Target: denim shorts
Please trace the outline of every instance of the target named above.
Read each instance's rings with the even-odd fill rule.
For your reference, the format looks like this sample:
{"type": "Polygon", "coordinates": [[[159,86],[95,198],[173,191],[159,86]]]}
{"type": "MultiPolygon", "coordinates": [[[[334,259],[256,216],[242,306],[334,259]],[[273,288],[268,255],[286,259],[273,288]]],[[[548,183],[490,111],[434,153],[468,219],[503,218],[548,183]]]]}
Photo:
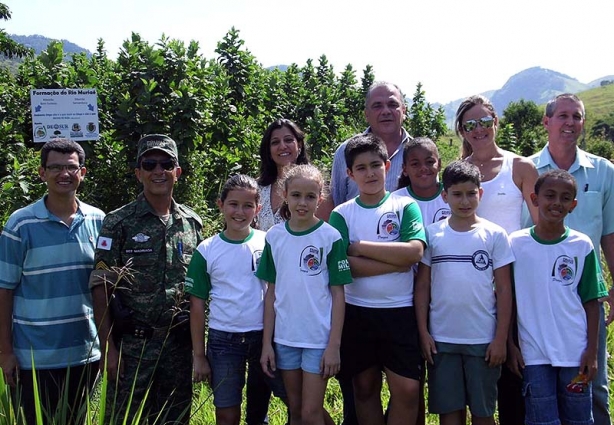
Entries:
{"type": "Polygon", "coordinates": [[[211,384],[214,397],[213,404],[218,408],[226,408],[240,405],[242,401],[242,391],[245,384],[246,370],[246,363],[255,366],[250,369],[262,374],[275,396],[285,399],[286,395],[280,373],[273,379],[268,377],[263,373],[259,363],[262,349],[262,331],[254,331],[242,333],[234,333],[221,331],[213,329],[208,330],[207,356],[212,372],[211,384]]]}
{"type": "Polygon", "coordinates": [[[524,367],[523,374],[523,394],[525,398],[526,415],[525,422],[529,425],[553,425],[563,423],[576,425],[593,424],[592,409],[592,386],[590,382],[581,391],[577,386],[575,390],[567,388],[573,378],[578,375],[578,367],[554,367],[550,365],[533,365],[524,367]]]}
{"type": "Polygon", "coordinates": [[[278,369],[285,370],[292,370],[301,369],[306,372],[314,374],[321,374],[321,361],[324,353],[324,349],[319,349],[292,347],[286,345],[275,343],[276,363],[278,369]]]}

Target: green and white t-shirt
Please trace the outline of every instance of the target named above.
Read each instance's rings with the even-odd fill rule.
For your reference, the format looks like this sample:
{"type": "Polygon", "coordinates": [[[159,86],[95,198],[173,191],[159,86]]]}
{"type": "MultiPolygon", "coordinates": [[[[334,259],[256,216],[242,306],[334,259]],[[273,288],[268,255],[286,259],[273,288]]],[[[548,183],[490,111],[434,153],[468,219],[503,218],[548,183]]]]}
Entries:
{"type": "Polygon", "coordinates": [[[557,367],[579,367],[582,354],[587,344],[587,322],[583,303],[608,295],[592,242],[587,235],[567,228],[561,238],[555,241],[545,241],[538,239],[532,227],[514,232],[510,235],[511,245],[517,261],[513,264],[513,273],[517,306],[519,342],[525,365],[547,364],[557,367]]]}
{"type": "MultiPolygon", "coordinates": [[[[377,205],[364,205],[357,197],[336,207],[331,214],[329,222],[342,234],[346,249],[349,244],[358,241],[389,242],[406,242],[412,240],[421,240],[426,246],[426,237],[419,207],[413,199],[407,196],[402,196],[386,193],[385,197],[377,205]]],[[[412,270],[400,273],[391,273],[375,276],[355,278],[353,284],[345,288],[346,302],[356,306],[376,308],[390,308],[413,306],[414,274],[412,270]]]]}
{"type": "Polygon", "coordinates": [[[187,271],[185,283],[187,293],[202,299],[210,298],[209,328],[227,332],[245,332],[263,329],[264,295],[266,288],[266,284],[256,277],[255,273],[265,244],[265,232],[253,229],[246,239],[238,241],[227,239],[222,232],[200,243],[193,255],[187,271]]]}
{"type": "Polygon", "coordinates": [[[285,222],[274,226],[267,232],[265,248],[256,275],[260,278],[275,285],[275,325],[274,342],[295,347],[324,349],[328,344],[331,323],[332,299],[329,285],[344,285],[352,281],[344,244],[338,231],[321,220],[317,225],[303,232],[293,232],[285,222]]]}
{"type": "Polygon", "coordinates": [[[439,189],[435,195],[428,198],[419,196],[414,193],[409,186],[399,189],[392,194],[402,196],[408,196],[414,199],[417,203],[420,209],[424,226],[426,227],[431,224],[445,219],[450,216],[450,209],[448,204],[442,198],[441,194],[443,190],[443,184],[439,182],[439,189]]]}

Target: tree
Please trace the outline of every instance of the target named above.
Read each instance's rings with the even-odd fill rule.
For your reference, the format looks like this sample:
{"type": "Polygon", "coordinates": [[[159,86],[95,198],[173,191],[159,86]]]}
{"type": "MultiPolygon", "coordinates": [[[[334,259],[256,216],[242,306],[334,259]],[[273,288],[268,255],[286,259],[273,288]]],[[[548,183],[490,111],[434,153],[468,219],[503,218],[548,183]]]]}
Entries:
{"type": "MultiPolygon", "coordinates": [[[[373,67],[367,66],[359,84],[351,64],[338,76],[324,54],[316,61],[309,59],[304,66],[290,65],[286,71],[264,69],[247,49],[234,27],[217,46],[216,57],[207,59],[200,55],[197,42],[185,43],[163,36],[157,43],[148,43],[135,33],[124,42],[116,60],[108,59],[102,39],[91,59],[80,53],[65,58],[62,44],[54,41],[40,55],[27,57],[14,75],[0,68],[0,141],[0,157],[9,159],[0,165],[0,184],[7,196],[0,197],[0,212],[11,212],[40,196],[42,186],[36,182],[39,144],[33,143],[28,93],[34,88],[92,87],[97,89],[100,126],[100,140],[83,144],[87,154],[88,178],[80,191],[80,198],[108,212],[134,199],[138,190],[133,173],[137,139],[146,134],[167,133],[177,141],[183,170],[182,183],[175,192],[177,200],[192,206],[205,218],[216,219],[214,204],[221,185],[229,174],[240,172],[255,176],[259,167],[258,149],[264,130],[274,118],[284,117],[294,120],[305,130],[312,160],[324,169],[328,167],[336,144],[364,129],[363,104],[365,92],[374,80],[373,67]]],[[[5,218],[0,213],[0,226],[5,218]]]]}
{"type": "MultiPolygon", "coordinates": [[[[536,150],[539,140],[545,138],[545,131],[542,124],[543,111],[539,108],[535,102],[522,100],[510,103],[503,113],[503,118],[501,119],[500,128],[506,127],[509,124],[513,125],[512,130],[515,137],[515,152],[521,155],[526,156],[533,154],[536,150]]],[[[503,147],[507,143],[503,138],[504,134],[500,131],[496,142],[503,147]]]]}
{"type": "Polygon", "coordinates": [[[426,101],[425,96],[425,92],[422,88],[422,84],[418,82],[415,93],[408,111],[408,124],[410,134],[414,137],[428,137],[435,141],[447,132],[447,128],[445,120],[445,114],[441,106],[436,110],[431,104],[426,101]]]}
{"type": "MultiPolygon", "coordinates": [[[[12,40],[4,30],[5,29],[0,29],[0,54],[1,54],[11,59],[14,57],[23,57],[27,56],[32,55],[32,50],[12,40]]],[[[5,20],[11,19],[11,13],[9,8],[4,4],[0,2],[0,19],[5,20]]]]}
{"type": "Polygon", "coordinates": [[[508,124],[500,124],[497,133],[497,143],[499,147],[503,149],[508,151],[517,152],[517,140],[514,127],[514,124],[510,123],[508,124]]]}

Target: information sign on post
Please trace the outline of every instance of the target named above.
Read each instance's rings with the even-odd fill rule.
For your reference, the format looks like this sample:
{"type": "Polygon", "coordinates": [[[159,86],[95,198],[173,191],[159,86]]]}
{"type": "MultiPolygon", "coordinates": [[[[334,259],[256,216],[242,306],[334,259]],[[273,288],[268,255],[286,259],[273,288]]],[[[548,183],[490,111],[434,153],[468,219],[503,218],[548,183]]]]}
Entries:
{"type": "Polygon", "coordinates": [[[99,140],[99,127],[96,89],[90,88],[66,88],[64,89],[31,89],[31,103],[33,134],[33,142],[46,142],[56,138],[66,138],[75,141],[99,140]]]}

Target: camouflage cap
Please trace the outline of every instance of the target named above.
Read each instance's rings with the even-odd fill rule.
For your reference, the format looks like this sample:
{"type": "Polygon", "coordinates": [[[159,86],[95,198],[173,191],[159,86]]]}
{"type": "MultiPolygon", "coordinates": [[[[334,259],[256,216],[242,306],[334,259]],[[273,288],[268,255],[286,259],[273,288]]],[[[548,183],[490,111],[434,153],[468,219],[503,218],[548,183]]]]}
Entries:
{"type": "Polygon", "coordinates": [[[165,135],[159,134],[151,134],[145,136],[139,140],[138,145],[137,162],[140,161],[141,157],[146,153],[153,150],[158,150],[168,154],[172,158],[176,160],[178,159],[178,153],[177,146],[174,140],[165,135]]]}

